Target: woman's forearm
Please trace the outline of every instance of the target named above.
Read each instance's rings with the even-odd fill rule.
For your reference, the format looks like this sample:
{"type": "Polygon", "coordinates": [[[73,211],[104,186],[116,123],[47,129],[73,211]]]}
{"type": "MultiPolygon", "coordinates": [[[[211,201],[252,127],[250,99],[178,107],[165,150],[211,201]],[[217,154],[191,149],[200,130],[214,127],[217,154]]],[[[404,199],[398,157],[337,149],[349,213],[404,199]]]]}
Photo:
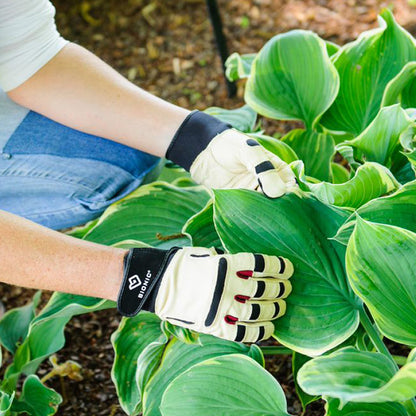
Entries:
{"type": "Polygon", "coordinates": [[[9,96],[16,102],[60,123],[84,132],[106,138],[155,155],[163,157],[176,131],[189,112],[189,111],[158,98],[134,85],[93,54],[80,46],[69,43],[53,58],[30,78],[18,87],[8,92],[9,96]]]}
{"type": "Polygon", "coordinates": [[[50,290],[114,300],[116,300],[123,276],[123,260],[126,250],[109,247],[77,239],[46,228],[27,220],[0,210],[0,282],[31,288],[50,290]]]}

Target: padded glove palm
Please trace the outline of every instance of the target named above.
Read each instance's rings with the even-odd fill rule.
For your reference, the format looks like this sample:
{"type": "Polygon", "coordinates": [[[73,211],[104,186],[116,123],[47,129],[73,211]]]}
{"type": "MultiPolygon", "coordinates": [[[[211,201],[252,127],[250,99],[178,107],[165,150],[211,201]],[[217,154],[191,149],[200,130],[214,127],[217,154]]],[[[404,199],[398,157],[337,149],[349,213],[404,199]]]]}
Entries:
{"type": "Polygon", "coordinates": [[[296,186],[296,179],[289,166],[278,157],[265,149],[255,140],[213,117],[204,113],[196,111],[192,113],[187,117],[178,130],[167,152],[166,157],[190,171],[191,175],[195,181],[211,188],[228,188],[261,189],[264,194],[271,198],[275,198],[283,195],[291,188],[296,186]]]}
{"type": "Polygon", "coordinates": [[[118,310],[122,315],[133,316],[143,309],[153,311],[162,319],[177,325],[230,340],[249,342],[254,342],[268,338],[273,334],[274,327],[271,321],[283,315],[286,310],[285,299],[292,289],[289,280],[293,272],[293,266],[289,260],[279,257],[248,253],[230,254],[218,254],[214,249],[186,247],[181,249],[175,248],[168,251],[149,248],[131,249],[126,257],[125,266],[125,274],[118,301],[118,310]]]}

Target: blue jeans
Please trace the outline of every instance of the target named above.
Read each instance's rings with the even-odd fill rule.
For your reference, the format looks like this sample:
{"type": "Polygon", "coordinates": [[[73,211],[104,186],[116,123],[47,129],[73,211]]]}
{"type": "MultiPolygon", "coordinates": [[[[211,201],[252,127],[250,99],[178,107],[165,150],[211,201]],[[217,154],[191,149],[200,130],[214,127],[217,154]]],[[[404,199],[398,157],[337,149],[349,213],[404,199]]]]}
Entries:
{"type": "Polygon", "coordinates": [[[36,113],[25,109],[13,103],[0,90],[0,209],[16,214],[53,229],[60,229],[82,224],[97,217],[112,203],[129,194],[153,174],[160,159],[129,147],[66,127],[36,113]]]}

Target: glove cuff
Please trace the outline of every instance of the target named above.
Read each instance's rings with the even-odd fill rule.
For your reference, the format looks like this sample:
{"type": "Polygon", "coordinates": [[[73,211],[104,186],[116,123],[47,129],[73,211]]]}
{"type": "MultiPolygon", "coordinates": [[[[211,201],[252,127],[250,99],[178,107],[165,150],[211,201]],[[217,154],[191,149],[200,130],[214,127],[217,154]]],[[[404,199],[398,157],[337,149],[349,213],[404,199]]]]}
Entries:
{"type": "Polygon", "coordinates": [[[154,312],[154,305],[163,274],[171,259],[179,248],[175,247],[169,250],[163,250],[152,248],[134,248],[129,250],[124,259],[124,266],[123,281],[118,295],[117,306],[117,310],[121,315],[130,317],[134,316],[142,310],[154,312]]]}
{"type": "Polygon", "coordinates": [[[166,152],[166,158],[181,166],[188,171],[196,158],[208,145],[214,137],[223,131],[233,127],[227,124],[214,117],[202,112],[195,110],[187,116],[178,129],[166,152]]]}

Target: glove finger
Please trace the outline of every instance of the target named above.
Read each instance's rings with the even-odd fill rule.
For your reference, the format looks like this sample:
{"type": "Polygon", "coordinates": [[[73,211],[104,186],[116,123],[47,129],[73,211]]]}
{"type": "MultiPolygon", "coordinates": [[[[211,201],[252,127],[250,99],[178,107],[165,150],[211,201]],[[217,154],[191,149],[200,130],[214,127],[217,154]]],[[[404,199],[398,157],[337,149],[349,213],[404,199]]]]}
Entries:
{"type": "Polygon", "coordinates": [[[292,287],[288,280],[274,279],[265,279],[257,278],[247,280],[244,284],[240,285],[239,293],[236,294],[236,299],[267,299],[285,298],[291,293],[292,287]]]}
{"type": "Polygon", "coordinates": [[[272,322],[263,322],[261,323],[239,323],[235,325],[235,336],[234,340],[238,342],[255,342],[270,338],[274,331],[274,326],[272,322]]]}
{"type": "Polygon", "coordinates": [[[286,185],[282,179],[279,172],[275,169],[273,164],[269,161],[268,161],[256,166],[256,174],[257,178],[260,188],[264,195],[270,198],[277,198],[282,196],[286,193],[287,189],[286,185]]]}
{"type": "Polygon", "coordinates": [[[281,179],[282,179],[286,186],[286,188],[290,188],[296,186],[297,186],[296,177],[289,165],[273,154],[271,157],[272,162],[276,169],[279,173],[281,179]]]}
{"type": "Polygon", "coordinates": [[[259,277],[273,277],[281,279],[289,279],[293,274],[294,268],[290,260],[280,256],[274,256],[258,254],[240,253],[245,255],[238,258],[238,262],[235,267],[239,270],[236,272],[237,276],[242,278],[259,277]]]}
{"type": "Polygon", "coordinates": [[[279,299],[273,302],[269,301],[262,301],[258,302],[248,301],[244,304],[236,305],[235,310],[232,316],[238,317],[238,322],[250,322],[259,321],[257,322],[271,321],[280,317],[284,315],[286,311],[286,303],[283,299],[279,299]]]}

